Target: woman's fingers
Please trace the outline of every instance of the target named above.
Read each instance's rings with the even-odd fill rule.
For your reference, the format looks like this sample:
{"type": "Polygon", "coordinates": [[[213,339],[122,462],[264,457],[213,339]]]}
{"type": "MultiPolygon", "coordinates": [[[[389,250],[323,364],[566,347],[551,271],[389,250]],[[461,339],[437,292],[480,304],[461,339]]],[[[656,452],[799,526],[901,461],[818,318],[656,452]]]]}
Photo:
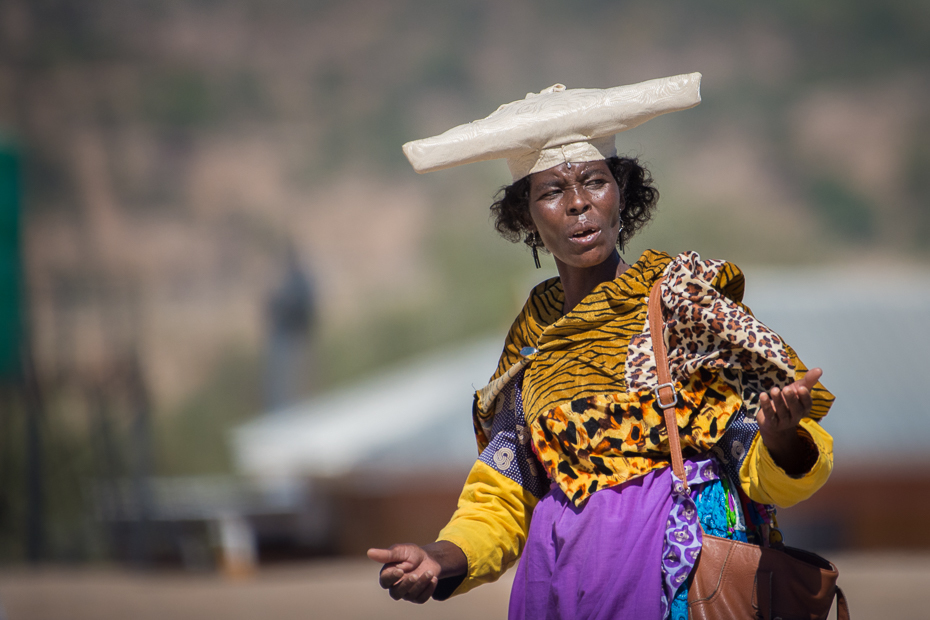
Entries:
{"type": "Polygon", "coordinates": [[[777,387],[773,387],[768,393],[763,392],[760,396],[760,405],[764,414],[762,422],[772,430],[783,430],[791,426],[792,420],[792,411],[788,401],[791,397],[792,391],[787,388],[783,390],[777,387]]]}
{"type": "Polygon", "coordinates": [[[426,571],[415,580],[411,584],[404,598],[409,601],[421,604],[428,600],[435,588],[433,584],[434,577],[430,571],[426,571]]]}
{"type": "Polygon", "coordinates": [[[798,390],[795,383],[786,387],[782,392],[787,411],[787,421],[797,423],[803,416],[803,408],[798,394],[798,390]]]}
{"type": "Polygon", "coordinates": [[[438,577],[434,576],[431,576],[428,583],[426,587],[423,591],[420,596],[415,602],[419,604],[424,603],[430,599],[435,591],[438,585],[438,577]]]}
{"type": "Polygon", "coordinates": [[[772,403],[772,407],[774,414],[773,422],[780,424],[789,416],[789,411],[785,399],[784,391],[774,386],[769,393],[772,403]]]}
{"type": "Polygon", "coordinates": [[[388,549],[372,548],[367,551],[367,556],[372,560],[384,564],[403,562],[409,558],[409,552],[406,548],[407,545],[394,545],[388,549]]]}
{"type": "Polygon", "coordinates": [[[760,394],[760,407],[764,415],[763,421],[768,425],[774,425],[773,429],[786,429],[797,425],[805,417],[810,414],[813,402],[810,390],[817,382],[822,373],[819,369],[813,369],[817,372],[811,371],[802,379],[782,389],[775,387],[768,392],[760,394]]]}
{"type": "Polygon", "coordinates": [[[392,550],[388,549],[370,548],[367,552],[367,557],[372,560],[383,564],[391,561],[392,554],[392,550]]]}
{"type": "Polygon", "coordinates": [[[411,558],[419,548],[414,545],[406,544],[399,544],[386,549],[373,548],[368,550],[367,555],[372,560],[384,564],[379,576],[379,583],[382,588],[391,590],[391,597],[398,598],[395,594],[395,589],[402,586],[402,590],[406,591],[407,586],[403,586],[406,574],[410,571],[415,570],[418,563],[415,558],[411,558]]]}
{"type": "Polygon", "coordinates": [[[797,426],[803,418],[810,414],[813,404],[811,391],[823,374],[821,368],[815,368],[808,371],[805,376],[782,389],[775,387],[768,391],[760,394],[760,425],[765,427],[770,431],[783,431],[797,426]]]}
{"type": "Polygon", "coordinates": [[[809,369],[803,378],[796,382],[809,390],[813,388],[823,375],[823,371],[820,367],[809,369]]]}
{"type": "Polygon", "coordinates": [[[774,408],[774,404],[770,395],[766,392],[762,392],[760,395],[760,406],[763,412],[770,416],[775,414],[774,408]]]}
{"type": "Polygon", "coordinates": [[[767,392],[761,392],[759,400],[761,419],[759,420],[760,424],[767,425],[775,423],[776,419],[776,415],[773,401],[767,392]]]}
{"type": "Polygon", "coordinates": [[[784,390],[785,399],[789,409],[791,421],[795,424],[810,413],[812,406],[812,398],[809,390],[805,387],[798,384],[793,384],[784,390]]]}
{"type": "Polygon", "coordinates": [[[400,569],[394,566],[385,566],[379,574],[379,584],[382,588],[387,589],[391,588],[397,584],[404,575],[404,572],[400,569]]]}
{"type": "Polygon", "coordinates": [[[813,405],[813,401],[811,393],[809,389],[802,387],[798,388],[798,392],[802,407],[804,412],[802,417],[809,415],[812,409],[813,405]]]}
{"type": "MultiPolygon", "coordinates": [[[[426,589],[430,586],[432,579],[432,574],[427,571],[421,574],[411,573],[403,577],[394,587],[390,588],[389,592],[392,598],[396,600],[406,600],[414,602],[418,602],[426,589]]],[[[430,597],[426,596],[423,600],[423,603],[430,597]]],[[[430,594],[433,594],[431,589],[430,594]]]]}
{"type": "Polygon", "coordinates": [[[405,598],[412,584],[418,576],[415,574],[406,574],[389,589],[390,596],[395,600],[400,600],[405,598]]]}
{"type": "MultiPolygon", "coordinates": [[[[388,590],[391,597],[396,600],[405,600],[417,603],[425,603],[433,594],[438,584],[438,575],[443,568],[429,553],[426,548],[410,543],[393,545],[388,549],[369,548],[367,555],[371,559],[384,564],[379,575],[379,582],[382,587],[388,590]]],[[[433,548],[440,543],[434,543],[433,548]]]]}

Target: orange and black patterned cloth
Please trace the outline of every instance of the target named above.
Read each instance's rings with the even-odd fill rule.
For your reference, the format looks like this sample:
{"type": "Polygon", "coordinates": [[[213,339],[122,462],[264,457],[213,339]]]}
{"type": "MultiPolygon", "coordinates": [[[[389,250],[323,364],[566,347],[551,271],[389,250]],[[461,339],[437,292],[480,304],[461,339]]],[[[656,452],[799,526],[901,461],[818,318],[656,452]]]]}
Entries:
{"type": "MultiPolygon", "coordinates": [[[[680,399],[676,411],[685,456],[711,451],[738,412],[754,419],[760,391],[787,385],[807,370],[792,350],[772,331],[755,319],[741,302],[744,288],[743,273],[731,262],[702,260],[693,252],[675,257],[649,250],[619,278],[600,284],[574,309],[563,316],[564,293],[557,277],[537,285],[510,331],[493,382],[516,367],[525,367],[522,384],[523,407],[534,450],[549,477],[579,506],[595,490],[616,485],[669,464],[668,440],[661,409],[656,405],[653,390],[657,381],[647,318],[648,297],[653,284],[663,275],[662,295],[670,366],[680,399]],[[526,346],[537,349],[527,364],[519,352],[526,346]]],[[[474,420],[479,451],[485,448],[496,408],[486,392],[475,399],[474,420]]],[[[813,421],[825,415],[834,398],[819,383],[813,392],[813,421]]]]}

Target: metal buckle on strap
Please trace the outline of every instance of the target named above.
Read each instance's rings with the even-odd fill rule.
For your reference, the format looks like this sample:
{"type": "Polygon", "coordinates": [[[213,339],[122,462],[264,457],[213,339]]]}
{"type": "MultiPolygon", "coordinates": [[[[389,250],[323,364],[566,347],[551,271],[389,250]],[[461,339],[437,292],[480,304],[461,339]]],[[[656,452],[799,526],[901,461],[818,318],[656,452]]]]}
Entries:
{"type": "Polygon", "coordinates": [[[674,407],[678,404],[679,398],[674,384],[670,382],[657,385],[653,390],[655,395],[656,401],[660,408],[666,409],[674,407]],[[659,391],[663,387],[667,387],[672,390],[674,398],[672,402],[667,404],[663,403],[659,391]]]}

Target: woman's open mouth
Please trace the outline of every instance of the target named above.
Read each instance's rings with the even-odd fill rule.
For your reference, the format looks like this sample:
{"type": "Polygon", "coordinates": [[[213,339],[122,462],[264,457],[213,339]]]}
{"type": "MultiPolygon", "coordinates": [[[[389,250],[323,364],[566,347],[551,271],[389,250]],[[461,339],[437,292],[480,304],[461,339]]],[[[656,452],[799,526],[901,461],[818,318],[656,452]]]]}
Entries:
{"type": "Polygon", "coordinates": [[[598,228],[591,226],[587,226],[582,229],[578,230],[571,234],[570,239],[573,242],[581,244],[586,244],[594,241],[601,232],[598,228]]]}

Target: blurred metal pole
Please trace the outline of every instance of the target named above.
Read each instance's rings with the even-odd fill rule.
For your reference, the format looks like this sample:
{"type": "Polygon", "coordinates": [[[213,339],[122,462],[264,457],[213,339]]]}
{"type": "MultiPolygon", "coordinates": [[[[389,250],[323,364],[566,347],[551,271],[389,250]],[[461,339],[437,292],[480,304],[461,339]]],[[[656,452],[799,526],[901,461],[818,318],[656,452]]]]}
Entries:
{"type": "Polygon", "coordinates": [[[116,520],[125,518],[125,503],[118,480],[125,472],[117,445],[113,437],[110,403],[106,396],[112,387],[97,383],[86,388],[85,395],[90,415],[91,441],[93,447],[95,476],[94,493],[97,514],[103,514],[103,532],[104,557],[113,560],[117,559],[118,541],[114,526],[116,520]]]}
{"type": "Polygon", "coordinates": [[[142,371],[137,350],[133,347],[129,355],[127,384],[133,415],[131,433],[131,444],[134,458],[132,476],[132,482],[136,511],[130,543],[130,560],[137,568],[148,568],[152,559],[152,521],[154,516],[155,504],[152,486],[153,468],[153,455],[150,422],[151,406],[149,395],[142,371]]]}
{"type": "Polygon", "coordinates": [[[43,447],[41,429],[43,407],[40,391],[31,354],[28,344],[23,346],[23,368],[21,388],[23,396],[25,419],[25,443],[26,509],[25,513],[26,557],[32,563],[41,562],[45,556],[45,505],[43,477],[43,447]]]}

